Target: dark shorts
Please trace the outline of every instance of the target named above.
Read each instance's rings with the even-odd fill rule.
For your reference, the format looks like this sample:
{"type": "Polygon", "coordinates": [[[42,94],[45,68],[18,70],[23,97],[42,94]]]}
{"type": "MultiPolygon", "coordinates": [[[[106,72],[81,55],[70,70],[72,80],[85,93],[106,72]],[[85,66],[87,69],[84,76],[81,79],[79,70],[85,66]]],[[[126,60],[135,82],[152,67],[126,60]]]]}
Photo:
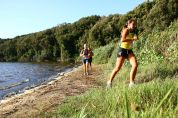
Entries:
{"type": "Polygon", "coordinates": [[[92,63],[92,57],[87,60],[89,61],[87,62],[92,63]]]}
{"type": "Polygon", "coordinates": [[[119,50],[117,56],[118,57],[122,56],[123,57],[128,58],[129,54],[133,54],[133,51],[130,49],[119,48],[119,50]]]}
{"type": "Polygon", "coordinates": [[[85,64],[89,62],[89,59],[82,59],[82,63],[85,64]]]}

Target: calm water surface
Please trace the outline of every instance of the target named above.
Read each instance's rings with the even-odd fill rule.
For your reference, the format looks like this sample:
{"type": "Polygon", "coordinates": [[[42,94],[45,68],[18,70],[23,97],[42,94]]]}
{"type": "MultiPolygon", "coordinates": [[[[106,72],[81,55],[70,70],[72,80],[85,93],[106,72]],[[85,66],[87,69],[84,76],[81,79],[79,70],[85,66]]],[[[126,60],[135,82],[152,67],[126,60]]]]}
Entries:
{"type": "Polygon", "coordinates": [[[40,85],[49,81],[55,78],[62,72],[66,71],[70,71],[72,68],[72,66],[66,65],[52,64],[42,63],[44,64],[30,63],[0,63],[0,99],[2,99],[5,97],[13,95],[19,93],[24,92],[24,90],[35,87],[35,86],[40,85]]]}

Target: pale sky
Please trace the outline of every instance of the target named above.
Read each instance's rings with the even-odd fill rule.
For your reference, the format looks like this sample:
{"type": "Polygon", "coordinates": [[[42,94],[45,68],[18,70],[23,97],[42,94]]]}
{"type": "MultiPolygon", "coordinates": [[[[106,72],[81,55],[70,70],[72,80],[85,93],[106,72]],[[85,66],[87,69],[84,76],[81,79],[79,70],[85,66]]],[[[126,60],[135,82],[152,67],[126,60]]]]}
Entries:
{"type": "Polygon", "coordinates": [[[83,17],[94,15],[107,16],[111,14],[125,14],[130,11],[134,9],[135,7],[144,2],[144,0],[87,0],[34,0],[0,0],[0,38],[11,38],[25,34],[41,31],[46,29],[51,28],[57,25],[65,22],[68,23],[72,23],[78,20],[83,17]]]}

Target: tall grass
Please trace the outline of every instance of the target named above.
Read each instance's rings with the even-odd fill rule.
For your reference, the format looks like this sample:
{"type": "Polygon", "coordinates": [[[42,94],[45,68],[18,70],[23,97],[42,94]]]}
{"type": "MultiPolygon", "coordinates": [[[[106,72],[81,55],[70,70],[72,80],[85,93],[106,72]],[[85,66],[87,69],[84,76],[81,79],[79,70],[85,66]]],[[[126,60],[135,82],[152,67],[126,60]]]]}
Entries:
{"type": "Polygon", "coordinates": [[[177,86],[178,84],[177,80],[176,82],[171,80],[166,80],[161,82],[157,81],[153,81],[149,83],[142,84],[131,89],[127,87],[127,86],[123,84],[119,84],[115,86],[110,90],[102,89],[95,89],[91,91],[89,91],[83,95],[71,98],[65,101],[65,103],[60,106],[57,111],[58,117],[80,117],[82,113],[86,118],[90,118],[92,117],[97,118],[101,117],[104,118],[127,117],[136,118],[141,117],[145,118],[150,117],[154,113],[154,117],[175,117],[178,113],[178,109],[176,108],[178,104],[178,96],[177,94],[178,90],[177,86]]]}
{"type": "MultiPolygon", "coordinates": [[[[131,118],[168,118],[176,118],[178,115],[178,55],[178,43],[177,36],[178,36],[176,28],[178,27],[178,22],[176,21],[168,28],[162,32],[154,32],[146,37],[141,36],[139,41],[136,44],[134,52],[137,57],[139,65],[137,74],[136,79],[136,86],[130,89],[127,82],[129,77],[130,68],[130,64],[126,61],[122,68],[114,79],[114,83],[112,89],[105,89],[105,86],[102,88],[93,89],[89,91],[82,95],[69,98],[61,105],[57,109],[55,114],[59,117],[72,117],[76,118],[80,117],[91,118],[131,118]]],[[[94,62],[98,64],[103,64],[104,62],[103,68],[104,76],[103,81],[105,82],[115,65],[118,48],[117,44],[110,44],[95,50],[94,53],[95,53],[94,62]]]]}
{"type": "MultiPolygon", "coordinates": [[[[105,89],[105,87],[97,89],[93,89],[80,96],[72,97],[66,100],[62,105],[58,107],[56,113],[59,118],[64,117],[72,117],[76,118],[80,117],[91,118],[129,118],[127,117],[134,118],[148,118],[152,117],[153,118],[157,117],[159,118],[176,117],[178,114],[178,81],[176,77],[178,73],[178,66],[176,65],[173,66],[171,63],[161,63],[163,64],[151,63],[153,64],[142,66],[140,67],[136,78],[137,85],[133,88],[129,88],[127,83],[124,82],[128,79],[122,76],[129,76],[129,67],[125,66],[118,74],[114,81],[112,89],[105,89]],[[164,74],[164,76],[161,75],[164,74]]],[[[102,80],[106,82],[106,79],[102,80]]]]}

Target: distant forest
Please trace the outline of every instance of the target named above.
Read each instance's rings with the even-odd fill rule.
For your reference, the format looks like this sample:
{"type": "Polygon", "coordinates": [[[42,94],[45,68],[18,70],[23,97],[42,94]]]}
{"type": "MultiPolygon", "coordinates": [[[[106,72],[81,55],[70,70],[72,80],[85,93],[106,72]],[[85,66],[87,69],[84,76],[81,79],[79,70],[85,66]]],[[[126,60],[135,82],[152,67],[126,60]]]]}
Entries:
{"type": "Polygon", "coordinates": [[[43,31],[25,35],[19,36],[12,39],[0,39],[0,61],[19,61],[23,62],[23,61],[27,62],[31,61],[35,62],[52,61],[66,61],[71,58],[73,59],[77,58],[82,47],[84,43],[87,43],[91,48],[95,49],[108,44],[112,42],[118,42],[120,39],[120,33],[123,27],[128,19],[135,19],[137,22],[137,29],[139,30],[139,34],[146,37],[153,32],[162,31],[169,26],[172,22],[176,20],[178,16],[178,0],[154,0],[151,2],[145,2],[141,4],[133,10],[124,15],[117,14],[106,16],[97,16],[95,15],[87,17],[82,18],[74,23],[64,23],[52,28],[43,31]]]}

